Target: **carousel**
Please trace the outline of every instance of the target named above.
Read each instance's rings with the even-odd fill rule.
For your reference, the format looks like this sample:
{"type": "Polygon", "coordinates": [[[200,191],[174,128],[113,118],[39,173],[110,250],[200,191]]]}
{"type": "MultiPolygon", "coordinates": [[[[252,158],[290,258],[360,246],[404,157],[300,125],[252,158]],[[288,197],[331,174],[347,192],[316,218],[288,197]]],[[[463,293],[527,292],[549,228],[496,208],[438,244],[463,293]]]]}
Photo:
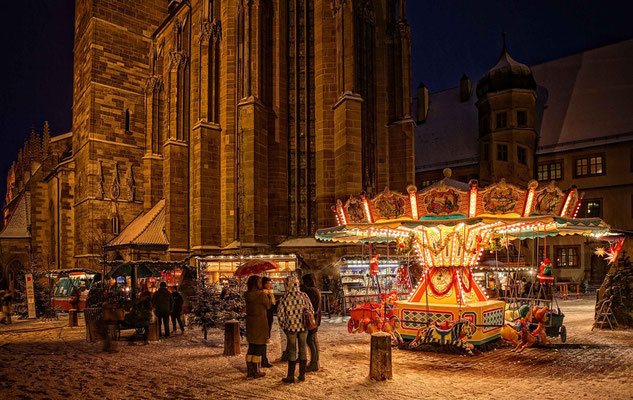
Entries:
{"type": "Polygon", "coordinates": [[[473,277],[472,268],[478,265],[483,252],[489,242],[495,240],[533,239],[559,235],[582,235],[596,237],[608,234],[609,228],[600,218],[575,218],[582,196],[574,185],[564,192],[552,183],[539,187],[537,181],[531,181],[525,189],[503,181],[481,189],[475,179],[467,183],[451,180],[451,171],[447,168],[444,179],[420,191],[415,186],[408,186],[406,195],[386,190],[370,199],[366,194],[352,196],[344,203],[339,199],[333,209],[339,226],[317,230],[316,239],[323,241],[350,243],[396,243],[397,251],[412,255],[422,268],[421,277],[406,300],[395,300],[389,314],[391,324],[378,323],[379,327],[396,328],[397,337],[417,341],[449,343],[463,340],[471,345],[480,345],[499,338],[504,324],[505,302],[489,298],[473,277]]]}

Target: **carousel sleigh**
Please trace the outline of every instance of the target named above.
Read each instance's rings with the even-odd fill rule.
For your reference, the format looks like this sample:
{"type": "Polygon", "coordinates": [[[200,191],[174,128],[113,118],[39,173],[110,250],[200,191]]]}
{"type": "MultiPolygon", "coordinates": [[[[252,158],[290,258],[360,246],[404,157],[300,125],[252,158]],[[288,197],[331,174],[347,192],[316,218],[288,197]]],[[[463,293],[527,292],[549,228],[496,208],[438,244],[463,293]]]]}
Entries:
{"type": "Polygon", "coordinates": [[[381,296],[384,300],[384,304],[372,303],[365,303],[349,309],[350,319],[348,322],[348,333],[364,333],[371,334],[377,332],[385,332],[391,334],[393,344],[400,344],[403,340],[397,330],[400,325],[400,320],[393,310],[393,302],[398,299],[395,292],[388,294],[382,294],[381,296]]]}

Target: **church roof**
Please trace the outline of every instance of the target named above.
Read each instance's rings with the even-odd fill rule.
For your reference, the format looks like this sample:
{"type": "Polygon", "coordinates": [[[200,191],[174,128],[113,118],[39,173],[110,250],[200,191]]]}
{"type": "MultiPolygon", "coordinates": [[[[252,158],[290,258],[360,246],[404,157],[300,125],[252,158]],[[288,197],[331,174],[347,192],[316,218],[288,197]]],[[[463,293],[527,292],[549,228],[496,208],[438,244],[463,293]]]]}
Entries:
{"type": "Polygon", "coordinates": [[[169,242],[165,230],[165,200],[162,199],[151,209],[147,212],[141,214],[124,228],[123,231],[108,244],[108,247],[138,245],[153,246],[168,246],[169,242]]]}
{"type": "Polygon", "coordinates": [[[29,230],[31,222],[31,215],[30,208],[31,201],[29,192],[24,192],[20,194],[15,206],[12,211],[9,220],[0,234],[0,239],[19,239],[24,238],[26,239],[31,237],[29,230]]]}
{"type": "MultiPolygon", "coordinates": [[[[537,85],[536,128],[539,138],[537,155],[624,141],[633,139],[633,86],[633,39],[587,51],[530,67],[537,85]]],[[[416,127],[416,171],[424,171],[479,163],[478,148],[478,114],[475,95],[465,102],[460,102],[460,88],[456,87],[429,95],[429,111],[426,121],[416,127]]],[[[511,63],[511,58],[501,62],[511,63]]]]}

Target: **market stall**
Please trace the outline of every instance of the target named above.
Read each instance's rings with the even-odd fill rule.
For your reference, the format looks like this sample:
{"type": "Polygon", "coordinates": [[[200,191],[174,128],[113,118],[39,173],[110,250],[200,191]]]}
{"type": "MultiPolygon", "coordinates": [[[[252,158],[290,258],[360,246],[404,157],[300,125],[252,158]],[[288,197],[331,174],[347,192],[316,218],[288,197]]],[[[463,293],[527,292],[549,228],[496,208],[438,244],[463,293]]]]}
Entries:
{"type": "Polygon", "coordinates": [[[465,183],[450,179],[451,170],[445,170],[445,179],[420,191],[410,185],[407,195],[386,190],[370,199],[367,195],[352,196],[344,203],[339,200],[333,208],[339,226],[317,230],[317,240],[350,243],[397,243],[397,248],[404,254],[414,254],[424,272],[408,299],[395,301],[394,315],[400,322],[395,326],[403,338],[441,343],[463,341],[478,345],[498,338],[504,322],[505,302],[489,299],[473,275],[472,267],[477,266],[484,250],[491,240],[517,240],[541,238],[557,235],[584,235],[597,237],[608,233],[609,227],[599,218],[575,219],[582,197],[574,185],[564,192],[552,184],[540,187],[536,181],[531,181],[527,188],[519,188],[504,181],[482,188],[475,179],[465,183]]]}
{"type": "Polygon", "coordinates": [[[348,309],[366,302],[379,302],[381,292],[395,292],[399,298],[406,298],[412,289],[412,285],[408,267],[408,258],[395,255],[377,259],[377,270],[374,276],[371,272],[371,259],[367,257],[343,257],[334,265],[339,268],[344,299],[344,307],[348,309]]]}
{"type": "Polygon", "coordinates": [[[260,275],[271,278],[274,292],[282,292],[284,289],[283,281],[285,277],[296,272],[299,268],[299,260],[297,256],[293,254],[284,255],[276,254],[268,254],[266,255],[225,255],[198,257],[195,258],[196,266],[201,271],[201,276],[205,276],[207,283],[212,284],[218,283],[222,285],[226,283],[233,278],[235,273],[238,268],[246,263],[253,261],[269,261],[278,267],[264,272],[260,275]]]}
{"type": "Polygon", "coordinates": [[[81,310],[85,309],[87,296],[90,289],[94,283],[100,280],[100,274],[92,270],[86,269],[66,269],[52,271],[48,274],[53,281],[52,300],[52,306],[54,310],[66,311],[72,309],[81,310]]]}

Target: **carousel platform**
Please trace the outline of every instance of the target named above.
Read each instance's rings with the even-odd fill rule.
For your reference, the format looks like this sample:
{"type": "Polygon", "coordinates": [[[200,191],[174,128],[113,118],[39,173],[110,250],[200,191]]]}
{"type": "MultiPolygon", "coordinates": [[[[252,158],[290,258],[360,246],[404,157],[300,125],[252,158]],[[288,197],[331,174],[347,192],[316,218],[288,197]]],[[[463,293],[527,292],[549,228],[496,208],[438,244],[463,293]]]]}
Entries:
{"type": "MultiPolygon", "coordinates": [[[[501,327],[504,321],[504,314],[505,302],[496,300],[487,300],[470,302],[466,305],[439,303],[429,303],[428,309],[430,325],[448,323],[460,319],[466,319],[473,323],[477,328],[472,337],[464,340],[474,345],[480,345],[494,340],[500,337],[501,327]]],[[[426,326],[427,307],[425,303],[404,301],[400,301],[395,304],[397,311],[397,315],[400,319],[401,325],[398,331],[404,339],[411,340],[415,338],[419,329],[426,326]]]]}

